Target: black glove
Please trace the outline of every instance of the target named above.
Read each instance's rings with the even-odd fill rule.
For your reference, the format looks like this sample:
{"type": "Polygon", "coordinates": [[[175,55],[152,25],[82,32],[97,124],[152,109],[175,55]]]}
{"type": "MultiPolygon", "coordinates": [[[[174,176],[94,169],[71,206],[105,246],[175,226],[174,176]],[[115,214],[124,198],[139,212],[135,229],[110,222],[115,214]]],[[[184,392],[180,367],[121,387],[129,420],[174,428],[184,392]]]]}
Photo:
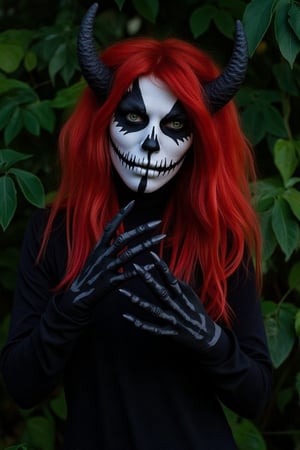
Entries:
{"type": "Polygon", "coordinates": [[[86,262],[83,268],[71,285],[70,289],[65,295],[62,301],[62,307],[67,299],[69,313],[75,318],[85,320],[90,313],[93,306],[100,301],[120,283],[128,278],[133,276],[136,272],[119,272],[123,265],[127,263],[134,257],[145,250],[150,248],[156,244],[166,236],[164,235],[156,235],[131,248],[124,249],[131,241],[147,232],[152,231],[161,221],[152,221],[137,227],[120,235],[112,242],[114,235],[121,223],[131,210],[134,204],[134,200],[119,211],[117,215],[106,225],[104,232],[102,236],[88,257],[86,262]]]}
{"type": "Polygon", "coordinates": [[[180,341],[186,344],[191,345],[201,351],[206,351],[214,347],[221,335],[222,331],[221,327],[212,320],[208,315],[194,290],[186,283],[178,280],[171,272],[166,263],[158,257],[155,253],[151,252],[154,259],[157,270],[162,281],[158,281],[148,272],[146,268],[134,264],[136,272],[159,300],[162,306],[157,306],[150,303],[145,299],[139,297],[132,292],[124,289],[119,289],[119,291],[128,297],[135,304],[151,313],[154,319],[153,323],[147,322],[129,314],[124,314],[123,317],[134,324],[137,327],[157,335],[165,335],[174,336],[180,341]],[[159,318],[156,322],[154,318],[159,318]]]}

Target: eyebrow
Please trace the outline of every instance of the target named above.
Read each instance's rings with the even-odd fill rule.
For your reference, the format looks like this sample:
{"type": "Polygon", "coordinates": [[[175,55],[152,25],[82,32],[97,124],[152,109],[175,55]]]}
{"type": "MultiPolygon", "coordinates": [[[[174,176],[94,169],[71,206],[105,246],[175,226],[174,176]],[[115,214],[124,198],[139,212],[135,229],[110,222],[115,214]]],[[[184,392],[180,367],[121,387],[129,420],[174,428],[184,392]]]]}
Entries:
{"type": "Polygon", "coordinates": [[[118,109],[125,111],[137,111],[144,114],[146,113],[145,105],[137,99],[136,98],[131,96],[132,95],[128,95],[121,100],[118,106],[118,109]]]}
{"type": "Polygon", "coordinates": [[[125,110],[132,110],[137,111],[144,114],[146,113],[146,109],[141,92],[138,81],[138,79],[137,79],[133,81],[131,90],[127,92],[121,100],[118,106],[118,109],[125,110]]]}
{"type": "Polygon", "coordinates": [[[188,119],[188,116],[184,108],[180,102],[181,101],[177,100],[170,111],[164,118],[164,120],[172,119],[175,117],[179,117],[183,119],[188,119]]]}

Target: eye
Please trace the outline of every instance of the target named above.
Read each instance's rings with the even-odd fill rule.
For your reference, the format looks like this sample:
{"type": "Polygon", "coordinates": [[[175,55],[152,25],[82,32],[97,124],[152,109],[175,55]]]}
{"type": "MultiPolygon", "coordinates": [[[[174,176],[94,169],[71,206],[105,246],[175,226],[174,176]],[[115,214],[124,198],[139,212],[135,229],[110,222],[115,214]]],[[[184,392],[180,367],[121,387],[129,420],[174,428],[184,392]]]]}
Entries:
{"type": "Polygon", "coordinates": [[[126,114],[126,120],[127,118],[128,122],[135,123],[141,123],[143,122],[143,118],[138,114],[133,112],[130,112],[126,114]]]}
{"type": "Polygon", "coordinates": [[[186,124],[182,121],[178,120],[173,120],[166,123],[166,127],[167,127],[174,130],[181,130],[185,125],[186,124]]]}

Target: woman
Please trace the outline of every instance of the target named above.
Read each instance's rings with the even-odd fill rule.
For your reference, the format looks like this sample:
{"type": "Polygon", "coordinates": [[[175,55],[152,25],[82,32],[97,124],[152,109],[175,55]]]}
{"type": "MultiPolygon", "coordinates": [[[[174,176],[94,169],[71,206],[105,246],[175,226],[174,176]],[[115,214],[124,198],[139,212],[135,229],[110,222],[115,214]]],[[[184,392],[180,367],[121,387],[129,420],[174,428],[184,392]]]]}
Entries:
{"type": "Polygon", "coordinates": [[[175,39],[164,40],[138,39],[117,43],[102,53],[101,60],[96,56],[92,41],[92,24],[98,5],[92,5],[82,23],[78,51],[82,72],[89,85],[75,111],[62,130],[60,141],[62,178],[56,199],[49,209],[37,212],[30,223],[24,239],[10,333],[1,358],[1,367],[9,392],[22,407],[29,408],[46,398],[63,381],[68,409],[65,442],[66,450],[130,450],[237,449],[220,403],[251,419],[261,413],[268,399],[271,383],[271,366],[257,294],[260,269],[260,237],[258,221],[252,208],[248,182],[255,177],[252,154],[240,128],[235,107],[230,101],[244,78],[247,62],[247,49],[242,27],[238,22],[235,48],[227,69],[220,75],[210,58],[189,44],[175,39]],[[256,255],[256,276],[251,262],[256,255]]]}

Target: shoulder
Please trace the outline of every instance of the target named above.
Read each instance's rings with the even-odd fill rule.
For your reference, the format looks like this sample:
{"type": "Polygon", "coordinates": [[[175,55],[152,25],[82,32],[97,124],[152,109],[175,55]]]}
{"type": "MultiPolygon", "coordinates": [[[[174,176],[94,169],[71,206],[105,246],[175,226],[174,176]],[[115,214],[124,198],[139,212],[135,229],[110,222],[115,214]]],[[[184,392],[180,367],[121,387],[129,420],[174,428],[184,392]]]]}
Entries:
{"type": "MultiPolygon", "coordinates": [[[[50,216],[51,208],[44,208],[35,210],[28,222],[25,233],[25,236],[28,236],[41,243],[50,216]]],[[[52,238],[65,233],[66,228],[65,223],[65,213],[62,209],[55,217],[51,230],[49,239],[51,240],[52,238]]]]}
{"type": "Polygon", "coordinates": [[[64,271],[67,259],[66,221],[64,211],[59,212],[55,217],[50,233],[43,252],[40,254],[42,244],[45,231],[51,211],[49,207],[44,209],[37,209],[32,215],[27,225],[24,237],[21,255],[21,262],[23,265],[28,263],[28,261],[37,262],[39,268],[53,274],[54,279],[58,279],[64,271]]]}

